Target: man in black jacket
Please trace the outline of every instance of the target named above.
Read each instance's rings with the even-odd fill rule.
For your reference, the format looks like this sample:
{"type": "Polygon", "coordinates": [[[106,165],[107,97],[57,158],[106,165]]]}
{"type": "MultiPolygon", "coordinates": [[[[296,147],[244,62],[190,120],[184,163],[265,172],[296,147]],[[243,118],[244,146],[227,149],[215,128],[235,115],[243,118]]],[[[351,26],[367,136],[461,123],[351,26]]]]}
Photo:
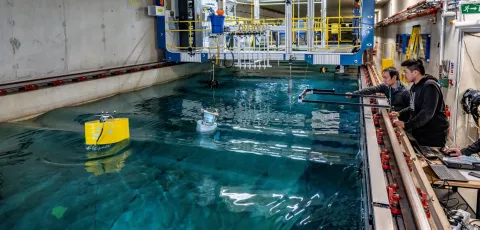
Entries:
{"type": "MultiPolygon", "coordinates": [[[[383,83],[379,85],[366,88],[359,90],[353,92],[353,94],[367,95],[371,95],[377,93],[383,93],[387,97],[390,102],[393,111],[398,112],[404,110],[408,110],[410,103],[410,94],[408,90],[405,86],[399,79],[399,74],[397,70],[393,67],[389,67],[382,71],[383,83]]],[[[409,117],[408,115],[408,111],[404,111],[398,118],[403,121],[407,121],[409,117]]]]}
{"type": "Polygon", "coordinates": [[[410,117],[407,122],[399,121],[395,121],[395,125],[405,128],[416,140],[419,145],[434,147],[444,147],[446,143],[446,139],[448,134],[449,123],[445,111],[445,105],[440,87],[436,80],[433,76],[425,74],[425,69],[421,60],[407,60],[402,63],[402,66],[406,67],[405,74],[407,82],[414,83],[410,89],[410,108],[409,106],[410,117]]]}
{"type": "Polygon", "coordinates": [[[456,148],[448,148],[444,151],[447,153],[450,153],[450,156],[457,156],[464,155],[469,156],[473,154],[478,153],[480,152],[480,139],[477,140],[477,141],[467,147],[462,149],[456,148]]]}

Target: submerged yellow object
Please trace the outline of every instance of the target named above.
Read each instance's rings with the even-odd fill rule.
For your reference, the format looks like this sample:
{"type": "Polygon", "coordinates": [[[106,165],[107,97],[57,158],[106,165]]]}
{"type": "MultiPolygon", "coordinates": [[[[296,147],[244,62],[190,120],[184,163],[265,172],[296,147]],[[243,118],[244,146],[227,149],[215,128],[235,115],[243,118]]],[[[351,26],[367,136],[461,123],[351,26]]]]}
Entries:
{"type": "Polygon", "coordinates": [[[85,140],[87,145],[101,145],[112,144],[117,143],[123,140],[130,138],[129,127],[129,122],[128,118],[110,118],[102,122],[99,120],[90,121],[85,123],[85,140]]]}

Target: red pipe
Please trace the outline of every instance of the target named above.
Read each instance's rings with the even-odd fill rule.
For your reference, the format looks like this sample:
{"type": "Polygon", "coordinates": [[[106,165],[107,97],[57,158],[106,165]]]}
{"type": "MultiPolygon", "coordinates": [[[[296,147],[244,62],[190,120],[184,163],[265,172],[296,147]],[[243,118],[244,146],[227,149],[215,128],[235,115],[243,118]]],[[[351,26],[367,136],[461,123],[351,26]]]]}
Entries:
{"type": "Polygon", "coordinates": [[[385,24],[381,24],[378,26],[384,26],[382,27],[388,26],[394,24],[400,23],[405,21],[410,20],[417,18],[422,17],[429,15],[434,14],[436,15],[438,11],[442,6],[442,4],[438,5],[440,6],[433,7],[428,9],[422,10],[414,14],[413,14],[399,18],[400,19],[393,20],[385,24]]]}
{"type": "Polygon", "coordinates": [[[391,19],[410,10],[420,6],[422,6],[426,4],[426,0],[424,1],[423,1],[408,7],[405,9],[391,16],[384,19],[383,21],[386,20],[391,19]]]}

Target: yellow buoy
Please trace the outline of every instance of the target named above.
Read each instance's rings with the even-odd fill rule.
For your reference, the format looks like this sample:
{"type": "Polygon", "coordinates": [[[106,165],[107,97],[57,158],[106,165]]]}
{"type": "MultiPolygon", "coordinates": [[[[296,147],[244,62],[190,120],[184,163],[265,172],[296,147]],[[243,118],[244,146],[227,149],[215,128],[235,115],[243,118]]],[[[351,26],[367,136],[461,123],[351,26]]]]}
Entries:
{"type": "Polygon", "coordinates": [[[112,118],[91,121],[85,123],[85,137],[86,145],[101,145],[112,144],[117,143],[123,140],[130,138],[129,127],[129,122],[128,118],[112,118]]]}

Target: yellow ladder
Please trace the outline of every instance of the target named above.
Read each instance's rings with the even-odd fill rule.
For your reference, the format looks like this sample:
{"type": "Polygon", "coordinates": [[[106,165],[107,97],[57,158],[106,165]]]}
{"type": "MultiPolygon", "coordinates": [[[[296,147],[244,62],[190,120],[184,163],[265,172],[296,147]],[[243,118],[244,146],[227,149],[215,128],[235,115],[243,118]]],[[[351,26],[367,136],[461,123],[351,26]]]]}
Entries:
{"type": "MultiPolygon", "coordinates": [[[[417,26],[413,26],[412,31],[406,52],[405,60],[412,59],[417,59],[422,54],[419,54],[419,48],[420,46],[420,51],[423,51],[423,47],[422,40],[420,32],[421,32],[421,28],[420,25],[415,25],[417,26]]],[[[401,78],[402,82],[406,82],[404,69],[403,68],[401,78]]]]}

